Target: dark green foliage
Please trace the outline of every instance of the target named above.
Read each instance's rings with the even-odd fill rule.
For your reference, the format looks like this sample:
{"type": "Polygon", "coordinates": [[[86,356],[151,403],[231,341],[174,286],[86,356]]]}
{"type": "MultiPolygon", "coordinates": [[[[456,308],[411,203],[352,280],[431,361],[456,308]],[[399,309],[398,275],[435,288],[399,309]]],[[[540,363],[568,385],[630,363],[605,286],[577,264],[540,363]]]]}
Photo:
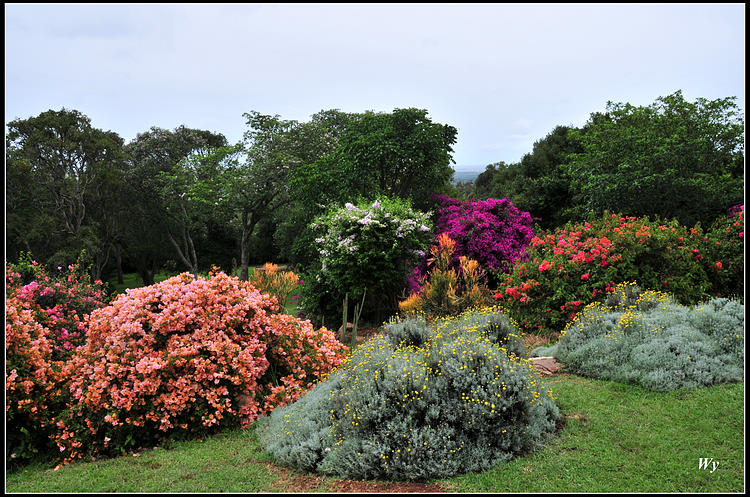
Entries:
{"type": "Polygon", "coordinates": [[[649,291],[643,292],[633,284],[618,286],[615,293],[621,293],[620,298],[607,299],[607,305],[596,303],[589,305],[574,323],[568,326],[558,344],[552,349],[535,349],[531,354],[538,355],[553,354],[573,372],[589,377],[637,384],[658,391],[702,387],[725,382],[743,381],[744,375],[744,306],[737,301],[716,298],[692,308],[678,304],[667,294],[649,291]],[[623,287],[630,287],[626,293],[623,287]]]}
{"type": "Polygon", "coordinates": [[[593,113],[583,129],[574,131],[573,138],[581,141],[582,152],[571,156],[565,167],[574,195],[574,214],[581,217],[589,210],[599,214],[606,210],[623,212],[632,216],[656,215],[666,219],[677,218],[682,225],[692,226],[699,221],[705,227],[721,212],[743,200],[744,120],[734,97],[712,100],[700,98],[688,103],[678,91],[673,94],[659,98],[652,105],[636,107],[630,104],[608,102],[606,113],[593,113]]]}
{"type": "Polygon", "coordinates": [[[520,453],[540,446],[560,418],[560,412],[531,365],[492,342],[485,334],[456,323],[438,325],[428,338],[424,323],[414,320],[404,324],[390,324],[391,338],[379,335],[357,348],[348,364],[295,403],[275,411],[258,422],[258,433],[265,449],[281,463],[298,469],[352,479],[395,479],[422,480],[487,469],[520,453]]]}
{"type": "Polygon", "coordinates": [[[574,128],[558,126],[542,139],[535,142],[531,153],[525,154],[519,163],[507,164],[501,162],[487,166],[486,170],[476,179],[474,192],[477,198],[508,198],[521,210],[530,212],[542,229],[549,229],[572,220],[567,214],[572,205],[573,198],[568,179],[562,165],[566,164],[569,154],[582,152],[580,139],[573,136],[570,132],[574,128]]]}

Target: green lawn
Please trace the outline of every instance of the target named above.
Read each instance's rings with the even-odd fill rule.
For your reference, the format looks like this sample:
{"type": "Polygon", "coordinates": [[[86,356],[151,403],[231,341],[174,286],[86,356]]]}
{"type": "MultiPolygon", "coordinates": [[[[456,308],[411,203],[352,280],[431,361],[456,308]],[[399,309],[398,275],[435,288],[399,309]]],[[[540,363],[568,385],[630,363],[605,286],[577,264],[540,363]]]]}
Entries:
{"type": "MultiPolygon", "coordinates": [[[[591,380],[571,375],[561,375],[548,379],[567,421],[563,431],[543,449],[501,464],[491,470],[433,482],[452,492],[742,492],[744,477],[744,384],[721,385],[702,389],[660,393],[613,382],[591,380]],[[699,458],[712,458],[720,463],[716,470],[699,469],[699,458]]],[[[313,478],[271,464],[271,458],[260,449],[254,429],[225,432],[206,440],[175,443],[171,447],[145,450],[137,457],[129,455],[107,460],[72,464],[55,471],[49,466],[34,465],[7,473],[6,492],[289,492],[290,486],[313,478]]],[[[332,491],[341,488],[333,478],[318,478],[312,491],[332,491]]]]}
{"type": "MultiPolygon", "coordinates": [[[[126,289],[133,288],[137,288],[143,286],[143,279],[136,273],[125,273],[123,276],[123,284],[117,283],[117,277],[112,277],[106,281],[111,287],[114,293],[117,294],[124,293],[126,289]]],[[[155,282],[158,283],[169,278],[173,274],[161,273],[156,273],[154,277],[155,282]]]]}

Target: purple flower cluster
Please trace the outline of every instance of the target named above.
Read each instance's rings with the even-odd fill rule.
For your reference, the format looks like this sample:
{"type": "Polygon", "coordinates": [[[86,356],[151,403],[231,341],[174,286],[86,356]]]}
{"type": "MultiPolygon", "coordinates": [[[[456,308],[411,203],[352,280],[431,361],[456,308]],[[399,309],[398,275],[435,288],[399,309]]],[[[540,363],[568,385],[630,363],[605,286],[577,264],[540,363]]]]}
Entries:
{"type": "Polygon", "coordinates": [[[740,211],[744,211],[744,204],[738,204],[729,208],[728,213],[728,218],[732,218],[736,216],[740,211]]]}
{"type": "MultiPolygon", "coordinates": [[[[461,201],[442,195],[435,196],[441,207],[435,230],[435,241],[441,233],[447,233],[456,243],[454,258],[454,267],[459,268],[458,260],[462,256],[477,260],[488,273],[507,273],[513,266],[516,261],[525,257],[525,250],[533,237],[532,218],[528,212],[521,212],[508,198],[473,201],[461,201]]],[[[426,259],[414,272],[410,281],[410,291],[419,287],[418,279],[430,270],[426,259]]]]}

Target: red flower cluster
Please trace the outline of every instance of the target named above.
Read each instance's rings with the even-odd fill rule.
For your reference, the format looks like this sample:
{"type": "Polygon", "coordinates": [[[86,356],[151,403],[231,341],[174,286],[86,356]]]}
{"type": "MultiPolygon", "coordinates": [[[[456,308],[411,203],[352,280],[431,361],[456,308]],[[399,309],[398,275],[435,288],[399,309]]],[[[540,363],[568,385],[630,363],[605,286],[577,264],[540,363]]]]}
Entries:
{"type": "Polygon", "coordinates": [[[707,293],[710,286],[706,272],[705,255],[699,245],[700,232],[682,227],[675,221],[664,223],[653,222],[648,219],[606,214],[601,217],[533,237],[527,252],[528,262],[517,262],[494,296],[528,332],[548,334],[560,331],[580,309],[601,295],[611,291],[617,282],[636,281],[645,286],[668,285],[681,302],[695,302],[707,293]],[[679,244],[678,250],[671,249],[679,244]]]}

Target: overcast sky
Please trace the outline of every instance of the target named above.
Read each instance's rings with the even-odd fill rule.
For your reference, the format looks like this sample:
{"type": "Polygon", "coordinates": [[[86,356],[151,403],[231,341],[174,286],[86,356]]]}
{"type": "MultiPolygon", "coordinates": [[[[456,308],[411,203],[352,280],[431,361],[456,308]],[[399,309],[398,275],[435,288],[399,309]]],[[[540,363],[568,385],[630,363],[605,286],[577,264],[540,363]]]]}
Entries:
{"type": "Polygon", "coordinates": [[[427,109],[432,120],[459,129],[453,156],[458,168],[517,161],[557,125],[582,126],[592,112],[604,110],[608,101],[645,105],[681,89],[686,99],[735,97],[745,113],[745,6],[740,4],[555,4],[101,4],[5,4],[5,121],[35,116],[49,109],[76,109],[89,117],[94,127],[117,132],[126,142],[153,126],[172,129],[180,125],[223,133],[231,143],[240,140],[247,126],[242,114],[251,110],[304,122],[320,110],[391,112],[395,108],[415,107],[427,109]]]}

